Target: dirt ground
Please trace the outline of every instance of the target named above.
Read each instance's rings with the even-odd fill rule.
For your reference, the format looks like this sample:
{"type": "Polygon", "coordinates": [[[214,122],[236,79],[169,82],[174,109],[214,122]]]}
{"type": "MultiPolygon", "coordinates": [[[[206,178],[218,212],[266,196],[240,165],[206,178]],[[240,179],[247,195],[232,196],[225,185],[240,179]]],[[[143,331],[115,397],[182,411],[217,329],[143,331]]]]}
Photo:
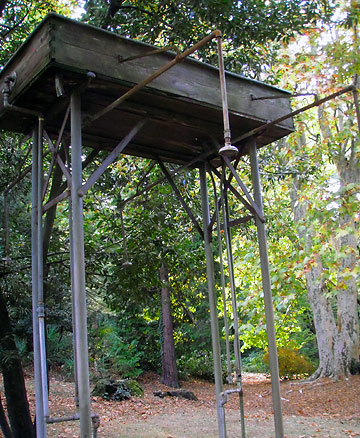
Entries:
{"type": "MultiPolygon", "coordinates": [[[[147,374],[140,380],[145,392],[143,397],[121,402],[105,401],[98,397],[92,398],[92,410],[100,416],[101,425],[98,430],[98,438],[217,438],[218,434],[214,396],[214,384],[197,380],[182,382],[182,388],[193,391],[199,401],[192,401],[180,398],[167,398],[161,399],[153,395],[153,391],[169,389],[159,383],[159,377],[153,374],[147,374]]],[[[311,383],[301,381],[281,382],[281,390],[285,435],[289,438],[321,438],[360,437],[360,376],[353,376],[347,380],[335,381],[327,379],[311,383]]],[[[245,429],[247,438],[269,438],[275,436],[271,404],[271,387],[269,379],[265,375],[251,374],[244,374],[245,429]]],[[[50,379],[50,409],[53,416],[71,415],[74,411],[73,394],[73,384],[56,375],[50,379]]],[[[239,417],[239,397],[234,393],[226,406],[226,414],[228,438],[241,438],[241,432],[239,417]]],[[[48,438],[74,438],[79,436],[79,424],[71,422],[48,426],[48,438]]],[[[33,406],[33,383],[30,377],[28,384],[30,402],[33,406]]]]}

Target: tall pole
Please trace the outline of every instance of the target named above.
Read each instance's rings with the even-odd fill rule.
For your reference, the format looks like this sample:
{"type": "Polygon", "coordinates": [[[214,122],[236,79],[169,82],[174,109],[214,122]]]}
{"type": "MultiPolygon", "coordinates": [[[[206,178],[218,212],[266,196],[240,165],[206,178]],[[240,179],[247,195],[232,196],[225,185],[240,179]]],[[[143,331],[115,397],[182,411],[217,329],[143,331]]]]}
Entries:
{"type": "Polygon", "coordinates": [[[79,395],[80,433],[80,438],[91,438],[91,419],[89,378],[88,359],[87,324],[86,299],[85,278],[84,245],[83,216],[83,211],[82,198],[78,195],[78,191],[81,187],[82,183],[82,159],[81,108],[81,100],[79,92],[74,92],[71,96],[71,134],[72,156],[72,189],[71,193],[72,207],[72,240],[73,248],[71,249],[73,257],[73,288],[72,292],[74,299],[75,320],[77,329],[75,335],[76,360],[79,395]]]}
{"type": "Polygon", "coordinates": [[[229,208],[227,194],[224,184],[225,172],[225,166],[223,166],[222,173],[221,190],[223,213],[224,230],[225,234],[227,255],[232,303],[233,311],[234,337],[234,354],[235,358],[236,380],[238,388],[240,389],[239,394],[241,429],[241,434],[242,438],[245,438],[245,421],[244,406],[242,382],[241,355],[240,346],[239,327],[237,303],[235,281],[234,264],[232,248],[232,243],[231,230],[229,226],[229,208]]]}
{"type": "Polygon", "coordinates": [[[216,390],[217,410],[218,420],[219,438],[226,438],[225,410],[220,395],[223,391],[222,374],[220,348],[220,342],[218,322],[218,315],[216,303],[215,285],[214,264],[211,240],[209,232],[210,217],[209,208],[208,190],[206,178],[206,172],[205,163],[200,163],[200,181],[201,199],[205,249],[207,274],[208,292],[210,312],[212,344],[214,367],[215,386],[216,390]]]}
{"type": "Polygon", "coordinates": [[[46,438],[46,427],[44,419],[43,402],[43,393],[41,369],[40,340],[38,318],[37,312],[38,306],[39,285],[38,276],[39,252],[38,231],[39,233],[38,220],[39,217],[38,212],[40,208],[40,200],[38,190],[38,181],[40,177],[39,172],[39,128],[38,126],[33,129],[32,162],[32,312],[33,334],[34,365],[36,408],[36,434],[37,438],[46,438]]]}
{"type": "Polygon", "coordinates": [[[37,313],[39,329],[40,354],[41,366],[41,380],[42,386],[43,406],[44,420],[49,416],[48,401],[48,380],[47,371],[46,348],[45,323],[45,307],[44,298],[43,275],[43,244],[42,203],[43,181],[43,118],[39,116],[38,123],[38,153],[37,157],[38,161],[38,168],[37,191],[38,205],[37,214],[38,218],[37,222],[38,260],[37,268],[38,272],[38,294],[37,313]]]}
{"type": "MultiPolygon", "coordinates": [[[[266,229],[265,225],[256,215],[255,220],[257,231],[259,247],[262,279],[264,298],[267,334],[269,353],[273,404],[275,428],[275,434],[276,438],[283,438],[284,434],[281,403],[278,362],[274,318],[272,296],[268,255],[266,229]]],[[[249,149],[254,198],[263,216],[263,205],[261,191],[261,186],[256,142],[253,137],[248,141],[249,149]]]]}

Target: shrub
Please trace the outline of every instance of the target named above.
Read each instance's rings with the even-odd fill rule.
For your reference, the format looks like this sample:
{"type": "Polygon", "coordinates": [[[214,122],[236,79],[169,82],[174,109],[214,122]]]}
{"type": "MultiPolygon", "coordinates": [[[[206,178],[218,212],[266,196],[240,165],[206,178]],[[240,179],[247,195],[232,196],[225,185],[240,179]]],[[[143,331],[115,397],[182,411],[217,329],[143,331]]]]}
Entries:
{"type": "MultiPolygon", "coordinates": [[[[301,376],[309,375],[314,372],[314,367],[310,360],[303,355],[301,355],[297,349],[287,348],[289,347],[283,347],[278,350],[278,354],[279,368],[280,377],[289,379],[301,376]]],[[[269,354],[267,351],[264,356],[264,360],[269,366],[269,354]]]]}
{"type": "Polygon", "coordinates": [[[254,350],[256,351],[252,351],[245,356],[246,355],[243,355],[242,360],[242,371],[244,372],[257,373],[264,373],[266,374],[270,372],[269,366],[264,361],[264,355],[262,350],[254,350]]]}
{"type": "MultiPolygon", "coordinates": [[[[214,370],[213,357],[211,352],[205,351],[193,351],[190,356],[184,355],[177,360],[177,364],[179,376],[181,380],[186,380],[189,376],[206,380],[214,381],[214,370]]],[[[227,374],[226,367],[226,361],[222,359],[222,364],[223,368],[222,373],[223,381],[226,381],[227,374]]]]}

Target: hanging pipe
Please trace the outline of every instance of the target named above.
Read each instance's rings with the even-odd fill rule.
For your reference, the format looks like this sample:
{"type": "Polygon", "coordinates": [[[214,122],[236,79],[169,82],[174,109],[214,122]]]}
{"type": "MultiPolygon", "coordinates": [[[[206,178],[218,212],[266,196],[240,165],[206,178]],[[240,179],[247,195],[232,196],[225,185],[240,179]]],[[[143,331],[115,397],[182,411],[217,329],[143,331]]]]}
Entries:
{"type": "Polygon", "coordinates": [[[219,155],[224,155],[230,158],[234,157],[238,154],[238,150],[235,146],[231,145],[231,132],[230,128],[228,107],[226,83],[223,52],[222,49],[222,39],[221,35],[217,37],[217,45],[219,64],[219,70],[220,84],[222,104],[223,115],[224,133],[224,145],[219,150],[219,155]]]}
{"type": "Polygon", "coordinates": [[[41,112],[20,107],[13,105],[9,103],[9,97],[11,93],[13,87],[16,81],[16,72],[15,72],[11,75],[6,76],[4,82],[5,86],[2,92],[3,94],[3,105],[5,110],[16,112],[37,117],[41,117],[43,116],[41,112]]]}
{"type": "Polygon", "coordinates": [[[229,210],[227,194],[224,184],[225,178],[225,164],[223,164],[221,179],[221,197],[223,213],[225,237],[226,238],[227,254],[229,272],[230,284],[233,312],[234,334],[234,353],[235,357],[236,379],[239,396],[240,414],[242,438],[245,438],[245,422],[244,407],[242,381],[241,358],[239,335],[239,324],[238,317],[236,293],[234,271],[231,236],[231,231],[229,225],[229,210]]]}
{"type": "Polygon", "coordinates": [[[212,172],[209,171],[212,182],[214,195],[215,207],[217,229],[218,245],[219,256],[220,264],[221,278],[222,292],[222,296],[224,316],[225,336],[226,346],[227,368],[227,380],[229,384],[233,384],[232,374],[230,353],[229,330],[229,325],[227,312],[227,308],[225,288],[225,279],[223,258],[222,251],[222,243],[221,232],[220,219],[219,206],[215,181],[212,172]]]}

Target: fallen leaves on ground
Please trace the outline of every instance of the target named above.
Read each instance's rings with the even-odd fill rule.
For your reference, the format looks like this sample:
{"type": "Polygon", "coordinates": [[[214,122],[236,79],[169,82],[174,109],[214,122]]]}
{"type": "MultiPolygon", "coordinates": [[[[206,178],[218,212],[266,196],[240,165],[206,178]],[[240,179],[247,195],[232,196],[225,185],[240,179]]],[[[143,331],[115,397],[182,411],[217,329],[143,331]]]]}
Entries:
{"type": "MultiPolygon", "coordinates": [[[[102,426],[110,423],[115,419],[124,423],[144,421],[159,415],[167,415],[183,413],[189,415],[195,415],[197,409],[213,411],[215,406],[215,392],[214,385],[210,382],[193,379],[182,383],[182,388],[192,391],[197,396],[198,401],[187,400],[183,398],[169,397],[162,399],[153,396],[153,392],[168,390],[168,387],[161,384],[157,375],[152,373],[148,373],[140,378],[140,383],[144,389],[144,396],[125,401],[107,401],[99,397],[92,397],[92,411],[97,413],[100,417],[102,426]]],[[[336,381],[329,379],[324,379],[309,383],[302,381],[289,381],[281,382],[281,392],[283,412],[284,416],[301,417],[318,417],[338,420],[344,423],[344,431],[350,436],[358,436],[352,434],[352,430],[346,428],[346,421],[360,418],[360,375],[336,381]]],[[[271,381],[266,375],[245,373],[243,377],[245,417],[249,419],[265,420],[272,417],[271,381]]],[[[50,397],[49,404],[52,416],[72,415],[76,409],[74,405],[74,383],[64,380],[59,374],[50,378],[50,397]]],[[[239,398],[238,394],[231,394],[226,406],[226,410],[239,410],[239,398]]],[[[34,407],[33,382],[32,378],[27,378],[30,405],[34,407]]],[[[69,424],[64,425],[64,434],[56,437],[68,437],[77,436],[75,431],[70,433],[69,424]]]]}

